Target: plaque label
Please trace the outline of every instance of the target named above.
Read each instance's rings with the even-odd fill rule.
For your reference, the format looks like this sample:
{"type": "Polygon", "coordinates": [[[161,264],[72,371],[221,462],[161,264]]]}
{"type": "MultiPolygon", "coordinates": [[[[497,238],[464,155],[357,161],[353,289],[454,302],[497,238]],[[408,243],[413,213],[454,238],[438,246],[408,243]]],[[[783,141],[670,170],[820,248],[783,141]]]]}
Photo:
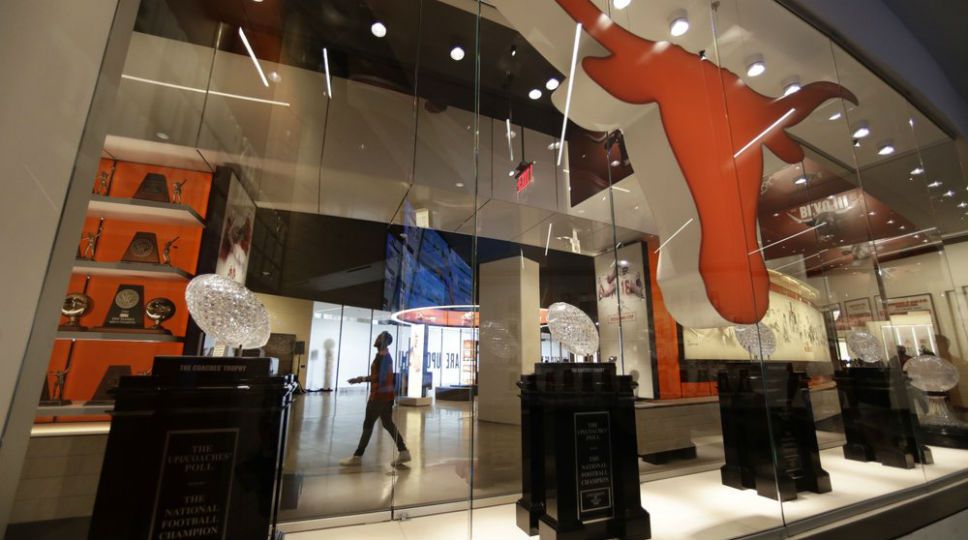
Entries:
{"type": "Polygon", "coordinates": [[[153,512],[152,523],[149,540],[169,540],[190,538],[194,540],[221,540],[226,538],[228,513],[238,437],[238,429],[215,429],[211,430],[174,430],[167,433],[153,512]]]}
{"type": "Polygon", "coordinates": [[[577,512],[580,522],[613,517],[613,502],[610,427],[610,415],[608,411],[574,413],[574,420],[576,451],[576,476],[578,499],[577,512]]]}

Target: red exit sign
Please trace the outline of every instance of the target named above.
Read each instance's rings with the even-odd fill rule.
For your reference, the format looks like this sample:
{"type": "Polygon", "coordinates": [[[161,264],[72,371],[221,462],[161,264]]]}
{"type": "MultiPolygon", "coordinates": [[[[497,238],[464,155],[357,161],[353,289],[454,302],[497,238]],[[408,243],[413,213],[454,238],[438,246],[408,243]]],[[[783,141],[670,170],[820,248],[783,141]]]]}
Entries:
{"type": "Polygon", "coordinates": [[[533,176],[534,163],[531,162],[527,164],[525,163],[520,164],[517,168],[516,175],[515,174],[516,182],[517,192],[522,192],[533,180],[534,174],[533,176]]]}

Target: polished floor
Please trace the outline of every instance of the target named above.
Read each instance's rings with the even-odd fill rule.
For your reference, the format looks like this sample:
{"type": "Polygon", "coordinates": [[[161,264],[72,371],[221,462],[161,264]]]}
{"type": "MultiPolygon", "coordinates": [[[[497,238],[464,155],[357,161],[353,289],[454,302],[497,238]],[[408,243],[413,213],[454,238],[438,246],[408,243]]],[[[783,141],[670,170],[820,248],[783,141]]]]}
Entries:
{"type": "MultiPolygon", "coordinates": [[[[932,447],[935,464],[907,470],[884,466],[874,462],[865,463],[845,460],[839,447],[821,451],[822,466],[831,475],[832,491],[824,494],[800,492],[797,500],[781,503],[758,495],[752,490],[741,491],[722,485],[716,469],[641,483],[641,503],[651,516],[652,538],[667,539],[718,540],[749,535],[843,508],[900,490],[920,485],[929,479],[954,474],[966,474],[967,450],[932,447]]],[[[286,540],[513,540],[530,538],[516,527],[514,505],[504,504],[495,506],[408,519],[301,532],[287,532],[286,540]]]]}
{"type": "MultiPolygon", "coordinates": [[[[297,396],[290,423],[280,520],[286,522],[379,512],[448,503],[456,503],[514,496],[520,492],[521,472],[520,431],[518,426],[478,421],[470,403],[438,400],[428,407],[395,407],[394,417],[413,456],[413,462],[397,468],[389,466],[395,455],[395,447],[389,435],[377,423],[361,467],[340,467],[339,461],[353,453],[360,436],[366,398],[365,394],[312,393],[297,396]]],[[[645,480],[714,469],[724,463],[720,437],[707,436],[694,438],[698,451],[698,459],[677,461],[658,466],[640,462],[641,478],[645,480]]]]}

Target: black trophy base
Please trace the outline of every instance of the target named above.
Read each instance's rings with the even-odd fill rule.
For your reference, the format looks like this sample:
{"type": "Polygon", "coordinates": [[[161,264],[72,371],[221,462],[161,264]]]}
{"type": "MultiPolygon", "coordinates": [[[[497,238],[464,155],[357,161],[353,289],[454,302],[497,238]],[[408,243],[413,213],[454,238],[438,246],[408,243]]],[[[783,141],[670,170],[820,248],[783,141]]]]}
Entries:
{"type": "Polygon", "coordinates": [[[39,406],[46,407],[61,406],[70,405],[72,402],[69,400],[43,400],[39,402],[39,406]]]}
{"type": "Polygon", "coordinates": [[[539,516],[543,514],[543,508],[533,508],[526,499],[519,499],[516,503],[515,507],[516,517],[516,524],[518,528],[530,536],[534,536],[540,533],[538,525],[539,516]]]}
{"type": "Polygon", "coordinates": [[[682,460],[696,459],[697,455],[696,445],[692,445],[688,447],[664,451],[641,455],[641,459],[647,463],[657,465],[662,465],[673,461],[682,460]]]}
{"type": "Polygon", "coordinates": [[[538,533],[540,540],[606,540],[610,539],[629,540],[647,540],[651,538],[650,522],[649,515],[641,509],[643,515],[630,516],[620,519],[612,519],[580,524],[565,531],[554,518],[544,513],[539,519],[539,529],[538,533]]]}
{"type": "Polygon", "coordinates": [[[88,328],[84,327],[79,324],[66,324],[58,326],[58,331],[73,332],[77,332],[88,331],[88,328]]]}
{"type": "Polygon", "coordinates": [[[955,425],[921,424],[919,427],[921,442],[930,445],[951,448],[968,449],[968,430],[966,425],[961,426],[955,425]]]}
{"type": "Polygon", "coordinates": [[[160,326],[153,326],[139,331],[142,333],[150,334],[167,335],[172,335],[171,331],[160,326]]]}
{"type": "Polygon", "coordinates": [[[103,326],[92,329],[98,332],[115,333],[143,334],[147,332],[147,329],[143,327],[123,327],[103,326]]]}

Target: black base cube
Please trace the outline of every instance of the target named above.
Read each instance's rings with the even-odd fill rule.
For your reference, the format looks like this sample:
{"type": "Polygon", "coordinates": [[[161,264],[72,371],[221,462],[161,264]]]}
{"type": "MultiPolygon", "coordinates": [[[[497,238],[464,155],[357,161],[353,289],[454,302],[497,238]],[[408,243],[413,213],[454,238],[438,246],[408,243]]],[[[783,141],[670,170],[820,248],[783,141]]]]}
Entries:
{"type": "Polygon", "coordinates": [[[276,376],[276,359],[262,358],[155,357],[152,376],[122,377],[115,395],[115,406],[90,529],[90,540],[134,539],[160,540],[170,538],[264,540],[277,537],[276,520],[288,412],[295,384],[292,375],[276,376]]]}
{"type": "Polygon", "coordinates": [[[797,499],[797,491],[831,492],[830,476],[821,467],[811,403],[808,392],[808,378],[804,373],[794,372],[790,363],[730,363],[718,373],[718,387],[725,459],[725,464],[721,469],[722,484],[739,489],[755,489],[759,495],[784,501],[797,499]],[[777,460],[773,458],[772,447],[777,451],[777,460]]]}
{"type": "Polygon", "coordinates": [[[565,363],[541,363],[535,365],[535,374],[523,376],[520,382],[522,406],[522,455],[523,497],[516,504],[516,517],[519,528],[531,535],[538,534],[541,540],[604,540],[608,538],[639,540],[650,538],[650,516],[641,506],[634,412],[633,384],[629,376],[616,376],[615,364],[565,363]]]}
{"type": "Polygon", "coordinates": [[[916,463],[932,464],[933,460],[931,451],[916,440],[918,422],[915,412],[912,408],[905,378],[900,369],[885,367],[849,367],[836,372],[835,379],[839,390],[846,441],[842,451],[847,459],[862,461],[878,461],[884,465],[901,468],[913,468],[916,463]]]}

